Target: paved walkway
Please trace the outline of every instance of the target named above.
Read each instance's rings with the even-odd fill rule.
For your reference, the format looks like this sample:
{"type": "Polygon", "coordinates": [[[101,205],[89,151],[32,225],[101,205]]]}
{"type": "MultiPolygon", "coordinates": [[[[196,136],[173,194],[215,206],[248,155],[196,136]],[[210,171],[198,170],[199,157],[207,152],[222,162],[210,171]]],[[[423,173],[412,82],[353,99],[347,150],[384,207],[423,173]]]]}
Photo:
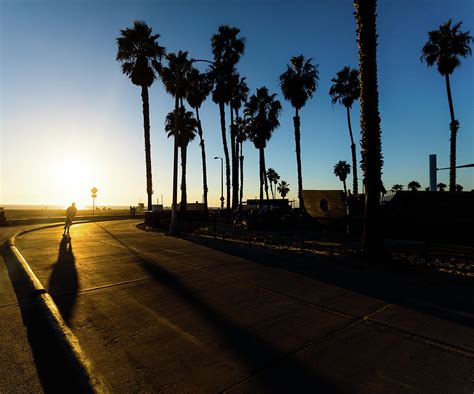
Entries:
{"type": "Polygon", "coordinates": [[[136,229],[137,220],[76,225],[71,229],[71,244],[61,242],[61,228],[33,232],[17,239],[18,248],[55,300],[64,318],[78,338],[83,349],[113,392],[296,392],[300,390],[330,392],[400,392],[407,391],[472,393],[474,389],[474,300],[472,288],[438,283],[413,276],[355,268],[299,255],[226,245],[216,241],[188,241],[136,229]]]}
{"type": "MultiPolygon", "coordinates": [[[[37,372],[34,355],[30,347],[28,335],[28,331],[23,320],[22,315],[6,264],[0,253],[0,393],[16,393],[20,392],[25,393],[41,392],[42,387],[40,379],[37,372]]],[[[12,235],[28,227],[0,227],[0,245],[7,241],[12,235]]]]}

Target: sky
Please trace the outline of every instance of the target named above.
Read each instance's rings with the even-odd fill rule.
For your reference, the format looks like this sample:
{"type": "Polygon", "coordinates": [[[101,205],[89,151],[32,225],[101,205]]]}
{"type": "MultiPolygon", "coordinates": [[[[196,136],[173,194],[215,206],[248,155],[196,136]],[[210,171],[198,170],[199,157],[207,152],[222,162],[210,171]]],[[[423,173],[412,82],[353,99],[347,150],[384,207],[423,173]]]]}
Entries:
{"type": "MultiPolygon", "coordinates": [[[[73,200],[83,207],[91,203],[90,188],[98,187],[96,205],[132,205],[146,201],[146,187],[141,90],[123,75],[115,58],[120,29],[132,26],[133,20],[144,20],[160,37],[158,41],[169,52],[187,50],[192,58],[212,59],[210,39],[220,25],[227,24],[238,27],[246,41],[245,53],[236,67],[247,80],[252,95],[258,87],[266,86],[282,102],[280,124],[266,148],[266,166],[273,168],[290,184],[289,199],[297,198],[297,178],[293,122],[294,110],[282,96],[278,79],[292,56],[302,54],[319,66],[319,85],[314,96],[301,111],[302,172],[304,189],[342,189],[341,182],[333,175],[333,167],[340,159],[352,163],[345,108],[332,104],[328,93],[332,78],[345,66],[358,67],[358,62],[353,3],[349,0],[294,1],[265,0],[202,1],[48,0],[0,0],[0,205],[13,204],[67,205],[73,200]]],[[[383,179],[386,188],[415,180],[428,187],[428,154],[438,154],[438,167],[449,166],[449,111],[444,80],[437,71],[420,62],[421,48],[428,38],[427,33],[449,19],[463,22],[462,30],[474,31],[474,2],[470,0],[378,0],[378,74],[383,154],[384,158],[383,179]]],[[[164,120],[175,104],[157,79],[150,89],[151,145],[154,201],[171,205],[173,144],[164,131],[164,120]]],[[[474,62],[469,56],[452,75],[451,83],[455,112],[459,122],[457,165],[474,163],[474,62]]],[[[201,115],[206,145],[210,206],[218,206],[220,194],[220,161],[212,158],[223,155],[218,108],[209,98],[202,106],[201,115]]],[[[188,148],[188,202],[202,201],[202,173],[200,149],[197,139],[188,148]]],[[[258,197],[258,152],[250,142],[244,145],[244,199],[258,197]]],[[[467,190],[474,189],[474,170],[458,169],[458,182],[467,190]]],[[[354,136],[360,141],[359,106],[357,101],[351,111],[354,136]]],[[[438,181],[448,184],[448,171],[438,171],[438,181]]]]}

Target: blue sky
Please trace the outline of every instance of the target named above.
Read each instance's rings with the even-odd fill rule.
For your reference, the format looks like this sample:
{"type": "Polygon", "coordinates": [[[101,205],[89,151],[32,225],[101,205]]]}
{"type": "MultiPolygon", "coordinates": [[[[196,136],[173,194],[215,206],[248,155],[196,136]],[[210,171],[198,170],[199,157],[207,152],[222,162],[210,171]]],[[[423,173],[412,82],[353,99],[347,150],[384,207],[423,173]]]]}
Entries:
{"type": "MultiPolygon", "coordinates": [[[[186,50],[195,58],[211,58],[210,38],[221,24],[237,25],[246,39],[246,51],[237,68],[246,77],[252,93],[261,85],[278,94],[283,106],[280,124],[266,150],[267,167],[273,167],[291,186],[290,198],[296,198],[296,165],[294,148],[293,109],[282,97],[277,80],[292,55],[304,54],[319,65],[320,77],[318,91],[301,112],[303,175],[305,189],[338,189],[342,186],[333,173],[333,165],[340,160],[352,161],[344,108],[331,104],[328,93],[331,78],[345,65],[358,65],[353,3],[345,0],[307,1],[64,1],[0,0],[0,29],[1,204],[66,204],[69,200],[88,201],[90,186],[98,187],[98,205],[129,205],[146,200],[142,118],[140,90],[123,75],[116,60],[116,36],[135,19],[145,20],[160,36],[159,43],[169,51],[186,50]]],[[[444,80],[434,68],[429,69],[418,59],[428,33],[450,18],[464,21],[463,30],[474,30],[474,3],[470,0],[412,0],[390,1],[378,1],[378,71],[385,185],[388,189],[395,183],[406,184],[413,179],[428,186],[428,154],[437,153],[440,168],[449,165],[449,115],[444,80]]],[[[170,205],[172,174],[172,141],[166,138],[163,125],[166,114],[173,108],[173,100],[156,80],[150,91],[153,178],[156,197],[170,205]]],[[[461,125],[458,137],[458,164],[474,163],[474,70],[472,58],[466,58],[451,78],[455,111],[461,125]]],[[[223,155],[217,106],[208,99],[201,112],[207,149],[211,205],[217,206],[220,193],[220,163],[212,157],[223,155]]],[[[188,201],[201,201],[202,181],[199,146],[196,140],[189,148],[188,179],[188,201]]],[[[258,155],[254,147],[248,142],[244,147],[245,163],[245,197],[252,198],[258,195],[258,155]]],[[[460,169],[457,181],[468,190],[474,188],[473,169],[460,169]]],[[[352,109],[353,130],[359,140],[359,107],[357,102],[352,109]]],[[[448,183],[448,171],[439,172],[439,180],[448,183]]]]}

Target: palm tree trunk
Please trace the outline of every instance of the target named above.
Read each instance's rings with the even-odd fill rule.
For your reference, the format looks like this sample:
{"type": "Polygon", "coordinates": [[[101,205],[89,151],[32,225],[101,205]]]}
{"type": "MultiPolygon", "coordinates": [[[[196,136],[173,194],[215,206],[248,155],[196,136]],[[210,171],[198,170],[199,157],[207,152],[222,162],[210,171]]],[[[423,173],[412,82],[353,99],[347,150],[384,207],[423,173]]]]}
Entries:
{"type": "Polygon", "coordinates": [[[376,51],[376,0],[355,0],[355,17],[357,24],[360,79],[360,94],[362,146],[362,169],[364,174],[365,194],[365,212],[363,236],[363,248],[365,256],[370,262],[382,262],[381,258],[385,257],[384,241],[381,222],[380,195],[383,187],[381,177],[383,161],[381,147],[380,115],[378,109],[378,97],[376,51]]]}
{"type": "Polygon", "coordinates": [[[234,114],[233,109],[231,105],[229,105],[230,111],[230,122],[231,148],[232,170],[232,210],[237,209],[238,203],[238,173],[237,150],[238,150],[236,142],[236,126],[234,123],[234,114]]]}
{"type": "Polygon", "coordinates": [[[447,93],[451,119],[450,126],[450,164],[449,187],[449,191],[454,192],[456,188],[456,145],[457,133],[459,126],[459,122],[455,118],[450,85],[449,75],[446,73],[445,77],[447,93]]]}
{"type": "Polygon", "coordinates": [[[344,193],[347,198],[347,193],[346,180],[344,179],[343,181],[344,193]]]}
{"type": "Polygon", "coordinates": [[[263,206],[263,185],[264,181],[263,179],[264,175],[263,170],[264,172],[264,155],[263,148],[259,148],[259,158],[260,186],[260,197],[259,208],[262,208],[263,206]]]}
{"type": "MultiPolygon", "coordinates": [[[[177,199],[178,165],[178,135],[179,133],[178,122],[175,122],[174,133],[173,170],[173,184],[172,207],[172,216],[169,229],[169,234],[176,234],[178,229],[177,199]]],[[[177,88],[175,99],[175,114],[177,114],[179,109],[179,85],[177,88]]]]}
{"type": "Polygon", "coordinates": [[[226,167],[226,194],[227,198],[226,205],[226,209],[230,211],[230,171],[229,154],[227,140],[226,136],[225,119],[225,107],[223,102],[219,102],[219,106],[222,136],[224,151],[226,167]]]}
{"type": "Polygon", "coordinates": [[[201,153],[202,159],[203,182],[203,199],[205,211],[209,210],[208,209],[208,200],[207,196],[208,192],[207,179],[206,156],[205,149],[205,145],[203,137],[203,132],[201,123],[199,115],[199,110],[197,106],[195,109],[198,126],[198,132],[200,140],[201,153]]]}
{"type": "Polygon", "coordinates": [[[181,173],[182,177],[181,184],[181,201],[180,208],[181,212],[185,212],[187,207],[187,196],[186,177],[186,173],[187,151],[187,145],[185,142],[181,147],[181,166],[182,170],[181,173]]]}
{"type": "Polygon", "coordinates": [[[351,124],[350,115],[350,111],[349,107],[346,107],[347,113],[347,118],[349,131],[351,142],[352,163],[353,175],[353,194],[358,194],[358,185],[357,168],[356,147],[354,142],[351,124]]]}
{"type": "Polygon", "coordinates": [[[264,181],[265,190],[265,194],[267,202],[268,210],[270,210],[270,206],[268,190],[268,180],[266,175],[266,171],[265,158],[264,149],[262,149],[262,162],[263,164],[262,169],[262,173],[264,181]]]}
{"type": "Polygon", "coordinates": [[[242,206],[243,196],[243,182],[244,178],[243,171],[243,163],[244,159],[243,152],[243,142],[240,142],[240,206],[242,206]]]}
{"type": "Polygon", "coordinates": [[[296,113],[294,118],[295,138],[297,164],[298,180],[298,193],[299,205],[301,210],[305,210],[304,202],[303,197],[302,190],[303,192],[302,177],[301,152],[300,143],[300,119],[298,113],[298,109],[296,109],[296,113]]]}
{"type": "Polygon", "coordinates": [[[143,109],[144,127],[145,152],[146,168],[147,202],[147,207],[148,211],[152,211],[152,196],[153,192],[152,183],[151,155],[150,130],[149,105],[148,87],[143,84],[141,93],[143,109]]]}

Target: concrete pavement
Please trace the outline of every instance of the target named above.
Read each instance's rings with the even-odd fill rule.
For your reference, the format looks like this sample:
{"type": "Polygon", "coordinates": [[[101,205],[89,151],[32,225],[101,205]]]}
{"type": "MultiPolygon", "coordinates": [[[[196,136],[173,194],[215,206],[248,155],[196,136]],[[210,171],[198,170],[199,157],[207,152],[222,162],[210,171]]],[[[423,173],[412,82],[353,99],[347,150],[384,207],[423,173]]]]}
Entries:
{"type": "Polygon", "coordinates": [[[412,391],[437,392],[473,392],[474,385],[474,300],[472,287],[445,284],[415,276],[353,268],[324,259],[223,244],[218,241],[182,240],[136,229],[137,220],[74,225],[71,231],[71,244],[61,242],[61,228],[43,230],[18,237],[17,246],[43,284],[48,290],[98,372],[114,392],[286,392],[300,389],[330,392],[389,392],[412,391]]]}
{"type": "MultiPolygon", "coordinates": [[[[23,392],[42,392],[42,385],[36,367],[35,356],[30,346],[28,329],[25,324],[15,291],[3,256],[0,253],[0,366],[0,392],[4,393],[23,392]]],[[[0,228],[0,246],[16,233],[30,227],[4,227],[0,228]]]]}

